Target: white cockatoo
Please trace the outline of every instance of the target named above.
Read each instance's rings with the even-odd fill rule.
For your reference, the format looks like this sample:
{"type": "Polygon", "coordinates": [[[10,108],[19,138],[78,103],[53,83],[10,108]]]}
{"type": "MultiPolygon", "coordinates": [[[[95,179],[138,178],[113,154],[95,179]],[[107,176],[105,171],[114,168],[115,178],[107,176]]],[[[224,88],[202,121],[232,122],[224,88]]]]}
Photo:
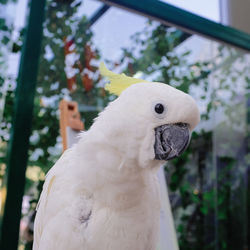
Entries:
{"type": "Polygon", "coordinates": [[[98,116],[89,130],[82,133],[78,142],[64,153],[47,175],[38,206],[34,229],[34,250],[156,250],[159,236],[160,200],[157,172],[164,161],[177,157],[184,151],[190,141],[190,133],[199,122],[199,112],[196,104],[192,97],[166,84],[146,81],[116,74],[108,70],[102,64],[100,68],[102,74],[110,79],[110,84],[106,84],[106,89],[119,97],[110,103],[98,116]]]}

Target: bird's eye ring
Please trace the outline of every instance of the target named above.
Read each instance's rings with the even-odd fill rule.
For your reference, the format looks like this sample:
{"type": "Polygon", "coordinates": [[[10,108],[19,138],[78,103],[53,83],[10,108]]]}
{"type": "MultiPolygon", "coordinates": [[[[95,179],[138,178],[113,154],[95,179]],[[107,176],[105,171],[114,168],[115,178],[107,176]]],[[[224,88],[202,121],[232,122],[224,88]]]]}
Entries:
{"type": "Polygon", "coordinates": [[[154,108],[155,112],[158,114],[162,114],[164,111],[164,107],[161,103],[157,103],[154,108]]]}

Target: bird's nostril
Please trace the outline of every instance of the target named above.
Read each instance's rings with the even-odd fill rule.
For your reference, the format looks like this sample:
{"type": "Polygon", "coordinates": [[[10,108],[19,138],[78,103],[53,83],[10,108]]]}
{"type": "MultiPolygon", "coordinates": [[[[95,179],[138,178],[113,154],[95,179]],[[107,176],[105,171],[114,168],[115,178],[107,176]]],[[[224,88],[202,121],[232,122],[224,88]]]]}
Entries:
{"type": "Polygon", "coordinates": [[[182,128],[186,128],[190,126],[186,123],[178,122],[180,123],[177,123],[173,124],[182,128]]]}

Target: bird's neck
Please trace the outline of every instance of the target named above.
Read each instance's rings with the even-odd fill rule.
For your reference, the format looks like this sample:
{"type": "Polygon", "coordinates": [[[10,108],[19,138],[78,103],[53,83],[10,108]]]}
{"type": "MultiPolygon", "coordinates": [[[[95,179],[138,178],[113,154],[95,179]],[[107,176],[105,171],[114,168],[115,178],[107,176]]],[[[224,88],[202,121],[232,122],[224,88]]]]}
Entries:
{"type": "Polygon", "coordinates": [[[123,153],[111,145],[106,141],[100,140],[96,137],[94,143],[92,137],[91,140],[85,139],[83,144],[79,148],[78,154],[80,159],[76,162],[90,163],[77,168],[79,172],[76,178],[81,179],[84,187],[89,189],[91,193],[93,193],[97,202],[103,207],[110,207],[118,209],[131,209],[150,199],[150,196],[156,196],[158,188],[157,172],[160,165],[154,166],[155,161],[151,163],[152,165],[140,167],[137,158],[130,158],[124,157],[123,153]]]}
{"type": "Polygon", "coordinates": [[[154,197],[158,197],[158,183],[157,174],[155,170],[142,169],[139,171],[134,171],[132,166],[126,166],[125,162],[123,168],[115,172],[108,173],[109,177],[106,182],[100,189],[96,190],[96,199],[102,207],[112,207],[112,209],[121,210],[131,210],[148,202],[154,197]]]}

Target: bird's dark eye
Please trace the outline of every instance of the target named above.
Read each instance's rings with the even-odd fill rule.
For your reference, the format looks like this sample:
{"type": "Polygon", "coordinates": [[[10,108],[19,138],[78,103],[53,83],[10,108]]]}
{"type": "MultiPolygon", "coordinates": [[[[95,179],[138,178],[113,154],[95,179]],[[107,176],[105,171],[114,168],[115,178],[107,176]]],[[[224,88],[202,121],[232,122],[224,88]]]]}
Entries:
{"type": "Polygon", "coordinates": [[[164,106],[160,103],[159,103],[155,105],[155,112],[159,114],[162,114],[164,111],[164,106]]]}

